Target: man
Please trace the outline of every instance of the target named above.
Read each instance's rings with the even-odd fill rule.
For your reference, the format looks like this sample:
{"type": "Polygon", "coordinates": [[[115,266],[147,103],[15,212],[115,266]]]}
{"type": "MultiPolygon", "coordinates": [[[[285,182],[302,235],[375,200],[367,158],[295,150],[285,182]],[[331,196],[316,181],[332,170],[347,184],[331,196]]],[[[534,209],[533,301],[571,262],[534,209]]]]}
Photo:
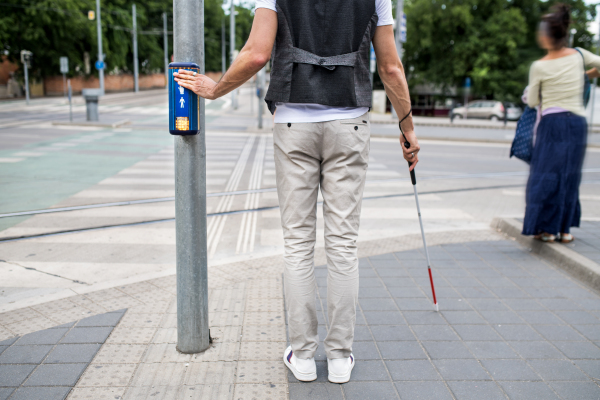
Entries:
{"type": "Polygon", "coordinates": [[[216,99],[239,87],[263,67],[272,58],[271,81],[265,100],[274,116],[274,151],[279,202],[285,242],[284,283],[291,345],[284,353],[284,363],[300,381],[311,381],[317,378],[314,354],[318,345],[315,283],[313,259],[316,236],[316,213],[318,189],[322,191],[325,228],[325,244],[328,268],[327,303],[329,330],[324,342],[328,363],[329,381],[339,383],[348,382],[355,363],[352,351],[358,296],[358,265],[356,241],[369,152],[369,110],[372,92],[369,76],[369,57],[371,40],[376,53],[379,72],[388,96],[401,119],[401,127],[410,147],[401,146],[405,159],[413,163],[411,169],[418,163],[419,146],[413,127],[409,94],[403,68],[395,47],[391,0],[257,0],[255,17],[249,39],[230,68],[217,84],[206,76],[180,70],[175,81],[206,99],[216,99]]]}

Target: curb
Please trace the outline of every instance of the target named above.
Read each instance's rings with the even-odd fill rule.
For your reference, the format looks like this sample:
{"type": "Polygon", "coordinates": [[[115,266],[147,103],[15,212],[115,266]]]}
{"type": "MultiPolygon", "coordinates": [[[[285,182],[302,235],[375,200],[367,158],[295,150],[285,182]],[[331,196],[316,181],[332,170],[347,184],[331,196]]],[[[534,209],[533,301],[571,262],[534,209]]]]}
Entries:
{"type": "MultiPolygon", "coordinates": [[[[426,126],[441,127],[464,128],[492,129],[501,130],[513,130],[517,127],[513,126],[506,126],[502,125],[498,126],[494,125],[478,124],[465,124],[457,123],[435,122],[413,121],[415,126],[426,126]]],[[[382,124],[397,125],[399,120],[382,120],[372,119],[369,121],[373,124],[382,124]]]]}
{"type": "MultiPolygon", "coordinates": [[[[515,131],[517,125],[506,125],[508,126],[500,125],[472,124],[466,124],[458,122],[456,123],[440,122],[413,121],[413,125],[418,126],[439,127],[462,128],[473,128],[482,129],[505,130],[515,131]]],[[[398,120],[384,120],[372,119],[369,121],[373,124],[379,124],[398,125],[398,120]]],[[[600,127],[595,126],[590,128],[588,134],[596,134],[600,133],[600,127]]],[[[514,120],[509,122],[515,122],[514,120]]]]}
{"type": "Polygon", "coordinates": [[[126,125],[132,123],[128,119],[112,122],[92,121],[64,122],[60,121],[52,122],[52,125],[57,126],[76,126],[89,127],[112,128],[117,128],[121,126],[126,125]]]}
{"type": "Polygon", "coordinates": [[[527,247],[534,253],[551,262],[567,272],[572,276],[595,289],[600,291],[600,265],[564,246],[558,243],[545,243],[534,239],[533,237],[521,235],[522,225],[519,221],[511,218],[494,218],[491,224],[492,228],[516,239],[518,242],[527,247]]]}

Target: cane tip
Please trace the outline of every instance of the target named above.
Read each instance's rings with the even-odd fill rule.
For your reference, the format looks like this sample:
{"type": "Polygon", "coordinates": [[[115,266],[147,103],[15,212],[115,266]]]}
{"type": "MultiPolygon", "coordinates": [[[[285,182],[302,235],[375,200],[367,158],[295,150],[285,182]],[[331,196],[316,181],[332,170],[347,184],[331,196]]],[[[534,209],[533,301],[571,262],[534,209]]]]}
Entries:
{"type": "Polygon", "coordinates": [[[435,302],[436,312],[439,312],[439,305],[440,304],[436,303],[435,302]]]}

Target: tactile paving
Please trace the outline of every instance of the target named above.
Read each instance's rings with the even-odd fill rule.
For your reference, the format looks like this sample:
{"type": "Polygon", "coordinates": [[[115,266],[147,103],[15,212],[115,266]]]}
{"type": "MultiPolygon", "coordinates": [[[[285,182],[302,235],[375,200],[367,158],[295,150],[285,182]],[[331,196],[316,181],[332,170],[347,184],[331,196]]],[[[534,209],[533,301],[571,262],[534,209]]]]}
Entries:
{"type": "Polygon", "coordinates": [[[79,388],[75,388],[72,390],[67,398],[69,400],[117,400],[122,399],[126,389],[125,387],[81,387],[79,388]]]}
{"type": "Polygon", "coordinates": [[[157,329],[155,328],[137,328],[117,326],[113,331],[109,338],[107,339],[106,343],[120,343],[139,344],[150,343],[157,329]]]}
{"type": "Polygon", "coordinates": [[[163,316],[162,314],[137,314],[128,312],[121,320],[119,326],[124,327],[132,327],[151,328],[155,328],[159,326],[163,316]]]}
{"type": "Polygon", "coordinates": [[[273,324],[271,325],[243,325],[242,330],[242,341],[286,341],[286,329],[285,325],[281,324],[273,324]]]}
{"type": "Polygon", "coordinates": [[[139,363],[146,349],[146,346],[141,344],[104,344],[94,358],[93,363],[139,363]]]}
{"type": "Polygon", "coordinates": [[[235,386],[234,399],[239,400],[287,400],[288,398],[287,385],[283,384],[276,384],[269,383],[265,384],[238,384],[235,386]]]}
{"type": "Polygon", "coordinates": [[[235,383],[235,376],[236,362],[204,362],[196,363],[192,362],[185,378],[184,384],[189,385],[201,385],[209,382],[212,384],[231,384],[235,383]]]}
{"type": "Polygon", "coordinates": [[[279,311],[263,312],[245,312],[244,319],[244,325],[259,325],[284,324],[285,322],[283,312],[283,310],[279,311]]]}
{"type": "Polygon", "coordinates": [[[209,326],[224,326],[237,325],[241,325],[243,320],[243,314],[240,310],[240,312],[214,312],[209,314],[209,326]]]}
{"type": "Polygon", "coordinates": [[[130,385],[133,386],[178,386],[182,384],[188,368],[189,368],[190,364],[189,362],[165,362],[161,363],[140,363],[130,385]]]}
{"type": "Polygon", "coordinates": [[[239,361],[236,376],[236,383],[287,383],[287,369],[281,361],[239,361]]]}
{"type": "Polygon", "coordinates": [[[91,363],[88,367],[77,384],[78,387],[108,387],[127,386],[138,364],[103,364],[91,363]]]}
{"type": "Polygon", "coordinates": [[[256,312],[267,312],[265,311],[274,312],[282,312],[284,308],[283,298],[249,298],[246,303],[245,311],[256,312]]]}
{"type": "Polygon", "coordinates": [[[242,342],[240,349],[240,360],[261,360],[265,361],[282,359],[284,350],[287,346],[286,342],[273,342],[242,342]]]}

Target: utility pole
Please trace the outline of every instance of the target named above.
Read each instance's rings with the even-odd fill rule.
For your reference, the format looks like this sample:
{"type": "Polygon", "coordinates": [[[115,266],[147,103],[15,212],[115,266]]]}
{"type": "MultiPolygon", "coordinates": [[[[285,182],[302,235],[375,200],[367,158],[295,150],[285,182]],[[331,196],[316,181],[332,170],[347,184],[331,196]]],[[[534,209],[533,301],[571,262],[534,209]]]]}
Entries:
{"type": "MultiPolygon", "coordinates": [[[[96,0],[96,9],[97,31],[98,53],[98,60],[102,64],[104,61],[103,55],[102,38],[101,18],[100,7],[100,0],[96,0]]],[[[104,68],[100,68],[98,72],[99,72],[99,83],[102,94],[104,94],[104,68]]]]}
{"type": "MultiPolygon", "coordinates": [[[[231,64],[233,63],[235,55],[235,9],[234,2],[235,1],[231,0],[230,13],[230,54],[231,64]]],[[[236,95],[237,90],[234,90],[231,92],[232,96],[232,106],[235,111],[238,108],[236,95]]]]}
{"type": "Polygon", "coordinates": [[[402,60],[402,47],[403,47],[401,34],[403,22],[403,0],[397,0],[396,17],[396,31],[395,33],[396,47],[400,60],[402,60]]]}
{"type": "MultiPolygon", "coordinates": [[[[402,61],[402,39],[401,35],[403,20],[403,0],[397,0],[396,15],[396,24],[395,39],[398,56],[402,61]]],[[[396,111],[391,104],[391,110],[392,118],[398,118],[396,111]]]]}
{"type": "Polygon", "coordinates": [[[166,83],[167,88],[168,86],[168,63],[169,65],[168,58],[168,40],[167,19],[167,14],[165,11],[162,16],[163,18],[163,36],[164,44],[163,42],[164,52],[164,64],[166,83]]]}
{"type": "Polygon", "coordinates": [[[133,37],[133,41],[134,73],[134,90],[136,93],[139,92],[139,72],[138,57],[137,34],[137,25],[136,6],[134,3],[132,6],[133,32],[132,30],[133,37]]]}
{"type": "Polygon", "coordinates": [[[222,46],[222,75],[224,75],[226,71],[226,43],[225,24],[225,20],[223,17],[222,22],[221,42],[222,46]]]}
{"type": "Polygon", "coordinates": [[[31,51],[25,50],[21,50],[20,54],[21,58],[21,61],[24,67],[25,90],[26,94],[26,102],[27,106],[29,104],[30,96],[28,77],[28,69],[29,69],[31,65],[31,61],[33,53],[31,51]]]}
{"type": "MultiPolygon", "coordinates": [[[[209,347],[210,337],[208,322],[207,246],[206,203],[206,158],[205,135],[205,99],[199,98],[199,131],[197,135],[183,136],[175,135],[175,196],[176,218],[176,262],[177,284],[177,349],[184,354],[197,353],[205,350],[209,347]]],[[[205,73],[204,52],[204,0],[173,0],[174,62],[193,62],[199,65],[201,74],[205,73]]]]}
{"type": "MultiPolygon", "coordinates": [[[[598,80],[597,78],[594,78],[593,83],[593,85],[591,89],[591,107],[590,114],[589,125],[590,133],[593,129],[593,123],[595,107],[595,102],[596,92],[598,80]]],[[[599,34],[597,46],[596,53],[600,55],[600,15],[599,17],[599,34]]]]}

